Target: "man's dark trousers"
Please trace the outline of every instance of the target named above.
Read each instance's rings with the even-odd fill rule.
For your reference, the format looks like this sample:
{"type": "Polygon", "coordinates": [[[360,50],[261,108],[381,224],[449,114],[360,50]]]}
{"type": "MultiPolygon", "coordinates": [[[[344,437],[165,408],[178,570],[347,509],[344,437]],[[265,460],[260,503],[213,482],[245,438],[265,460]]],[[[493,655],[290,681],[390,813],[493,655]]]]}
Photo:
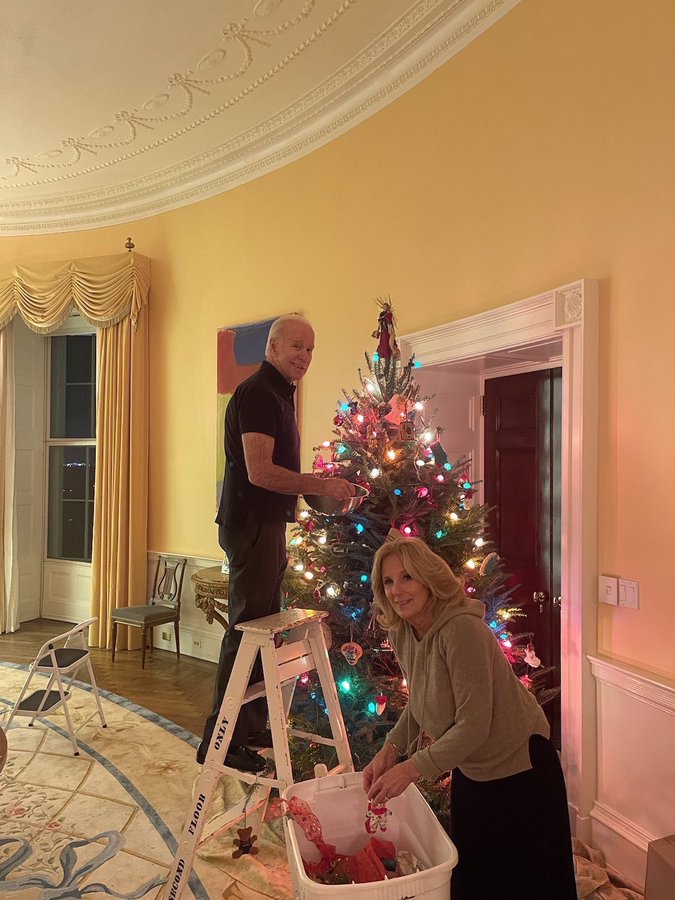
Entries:
{"type": "MultiPolygon", "coordinates": [[[[206,721],[202,741],[197,752],[197,762],[204,762],[243,634],[235,628],[237,624],[279,612],[281,604],[281,584],[287,565],[285,533],[286,522],[269,522],[257,523],[248,520],[244,525],[233,527],[219,525],[219,542],[229,561],[228,614],[229,627],[222,641],[215,686],[212,712],[206,721]]],[[[245,746],[248,736],[265,728],[267,716],[267,700],[261,697],[241,707],[230,746],[245,746]]],[[[251,684],[264,679],[259,654],[251,674],[251,684]]]]}

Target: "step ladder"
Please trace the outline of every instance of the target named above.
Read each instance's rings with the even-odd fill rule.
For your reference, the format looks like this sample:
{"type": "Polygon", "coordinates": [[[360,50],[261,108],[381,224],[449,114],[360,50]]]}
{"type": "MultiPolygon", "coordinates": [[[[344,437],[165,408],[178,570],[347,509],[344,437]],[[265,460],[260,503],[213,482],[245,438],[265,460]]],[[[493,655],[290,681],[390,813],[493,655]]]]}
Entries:
{"type": "Polygon", "coordinates": [[[243,635],[201,774],[194,788],[191,810],[187,818],[163,895],[164,900],[178,900],[186,887],[197,849],[207,840],[227,830],[243,819],[259,812],[262,820],[272,787],[284,791],[293,781],[288,735],[334,747],[338,764],[327,773],[354,772],[350,750],[321,622],[329,613],[315,610],[293,609],[235,626],[243,635]],[[273,768],[256,774],[237,770],[224,764],[241,706],[266,694],[273,747],[273,768]],[[287,721],[297,678],[316,669],[322,690],[333,737],[329,738],[289,728],[287,721]],[[224,774],[251,785],[251,791],[244,800],[207,822],[209,810],[219,782],[224,774]],[[259,652],[261,657],[264,676],[264,682],[249,684],[253,667],[259,652]],[[286,642],[276,648],[275,637],[287,632],[286,642]]]}

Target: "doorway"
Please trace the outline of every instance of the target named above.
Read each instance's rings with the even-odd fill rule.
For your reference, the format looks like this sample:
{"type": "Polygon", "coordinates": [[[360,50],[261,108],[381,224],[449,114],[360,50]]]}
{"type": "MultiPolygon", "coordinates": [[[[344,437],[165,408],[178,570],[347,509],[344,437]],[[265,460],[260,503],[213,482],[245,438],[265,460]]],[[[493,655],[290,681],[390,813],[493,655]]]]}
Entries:
{"type": "MultiPolygon", "coordinates": [[[[463,319],[452,321],[448,312],[445,324],[401,336],[400,344],[405,358],[413,353],[424,369],[429,367],[473,365],[495,354],[510,357],[513,364],[522,352],[556,340],[561,347],[562,385],[561,575],[561,704],[562,760],[565,773],[573,832],[584,841],[592,840],[592,810],[596,799],[597,769],[596,687],[587,657],[597,650],[597,552],[598,388],[598,283],[592,280],[582,279],[537,295],[463,319]]],[[[512,373],[492,371],[494,375],[512,373]]]]}
{"type": "Polygon", "coordinates": [[[532,671],[551,729],[551,738],[557,749],[561,750],[560,691],[561,448],[561,411],[562,367],[485,379],[482,408],[484,425],[484,499],[489,508],[488,533],[509,574],[507,585],[513,590],[512,597],[522,614],[515,623],[514,631],[530,633],[537,657],[542,660],[542,672],[532,671]]]}

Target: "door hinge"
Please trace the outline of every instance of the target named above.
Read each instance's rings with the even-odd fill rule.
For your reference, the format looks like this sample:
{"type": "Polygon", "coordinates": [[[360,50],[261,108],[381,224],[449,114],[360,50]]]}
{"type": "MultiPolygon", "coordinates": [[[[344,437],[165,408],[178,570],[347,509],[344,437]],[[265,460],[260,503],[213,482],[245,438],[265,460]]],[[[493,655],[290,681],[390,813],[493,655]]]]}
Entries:
{"type": "Polygon", "coordinates": [[[480,395],[480,416],[484,417],[486,414],[486,399],[485,395],[480,395]]]}

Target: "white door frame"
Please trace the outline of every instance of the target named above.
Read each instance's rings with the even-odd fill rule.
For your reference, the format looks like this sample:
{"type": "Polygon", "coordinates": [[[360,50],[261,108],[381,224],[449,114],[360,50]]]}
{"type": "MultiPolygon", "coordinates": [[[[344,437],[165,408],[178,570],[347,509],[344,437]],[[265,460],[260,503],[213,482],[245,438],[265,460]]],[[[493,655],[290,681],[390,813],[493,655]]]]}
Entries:
{"type": "Polygon", "coordinates": [[[596,584],[597,580],[597,443],[598,371],[598,284],[594,281],[583,279],[539,295],[468,318],[400,337],[404,354],[412,354],[425,365],[444,364],[481,357],[491,353],[562,337],[562,462],[561,623],[562,757],[574,832],[584,841],[590,840],[591,826],[590,812],[596,797],[596,705],[595,684],[587,656],[597,650],[596,584]]]}

